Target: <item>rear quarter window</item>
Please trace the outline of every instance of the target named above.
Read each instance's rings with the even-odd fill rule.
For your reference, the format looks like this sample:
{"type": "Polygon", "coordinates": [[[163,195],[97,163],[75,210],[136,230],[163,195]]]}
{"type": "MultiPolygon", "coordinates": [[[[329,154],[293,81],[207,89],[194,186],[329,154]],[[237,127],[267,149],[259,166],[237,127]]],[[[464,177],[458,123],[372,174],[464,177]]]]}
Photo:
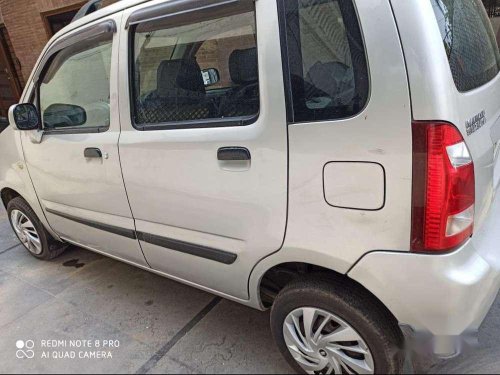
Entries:
{"type": "Polygon", "coordinates": [[[494,32],[481,0],[430,0],[438,23],[452,73],[457,89],[462,92],[470,91],[483,85],[492,80],[500,70],[500,55],[494,32]]]}
{"type": "Polygon", "coordinates": [[[288,65],[285,69],[288,73],[285,78],[290,82],[290,87],[293,110],[289,120],[293,123],[336,120],[348,118],[360,113],[367,103],[369,92],[369,79],[367,62],[361,30],[352,0],[283,0],[282,32],[285,36],[287,61],[288,65]]]}

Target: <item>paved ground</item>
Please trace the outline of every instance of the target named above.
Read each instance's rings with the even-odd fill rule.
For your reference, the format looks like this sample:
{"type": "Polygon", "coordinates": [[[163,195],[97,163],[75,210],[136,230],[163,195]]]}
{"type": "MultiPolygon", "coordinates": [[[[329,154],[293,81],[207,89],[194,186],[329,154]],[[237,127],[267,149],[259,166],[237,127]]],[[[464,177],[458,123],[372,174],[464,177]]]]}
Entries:
{"type": "MultiPolygon", "coordinates": [[[[162,373],[286,373],[291,371],[275,348],[268,326],[269,315],[239,305],[84,250],[72,247],[61,257],[51,262],[37,261],[20,247],[7,222],[4,209],[0,207],[0,373],[64,372],[93,373],[111,372],[126,373],[144,372],[162,373]],[[119,340],[119,347],[105,349],[113,358],[88,359],[79,356],[90,356],[103,348],[95,348],[96,339],[102,347],[104,340],[119,340]],[[24,340],[31,347],[29,340],[34,340],[33,359],[17,359],[17,356],[32,355],[26,346],[19,351],[16,347],[17,340],[24,340]],[[93,344],[91,348],[71,347],[71,340],[91,340],[93,344]],[[76,359],[43,358],[44,354],[62,356],[75,352],[76,359]],[[62,340],[54,343],[41,341],[62,340]]],[[[434,365],[431,372],[448,373],[500,373],[500,301],[497,302],[481,331],[481,347],[474,352],[447,363],[434,365]]]]}

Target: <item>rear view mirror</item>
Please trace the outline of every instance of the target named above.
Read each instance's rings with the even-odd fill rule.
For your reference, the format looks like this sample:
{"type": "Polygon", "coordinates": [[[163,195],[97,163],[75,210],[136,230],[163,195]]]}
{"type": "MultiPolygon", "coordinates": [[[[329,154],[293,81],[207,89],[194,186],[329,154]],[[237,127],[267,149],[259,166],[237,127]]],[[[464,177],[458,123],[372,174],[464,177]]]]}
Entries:
{"type": "Polygon", "coordinates": [[[60,104],[56,103],[51,105],[44,111],[43,116],[44,126],[49,129],[56,128],[60,128],[80,126],[87,122],[87,115],[85,109],[80,106],[76,105],[68,104],[60,104]]]}
{"type": "Polygon", "coordinates": [[[11,116],[11,122],[13,122],[18,130],[26,131],[39,129],[40,125],[40,118],[39,113],[37,109],[33,104],[29,103],[25,103],[12,106],[9,112],[9,116],[11,116]]]}
{"type": "Polygon", "coordinates": [[[204,83],[206,87],[214,85],[220,82],[220,75],[218,70],[214,68],[210,68],[208,69],[202,70],[202,74],[204,83]]]}

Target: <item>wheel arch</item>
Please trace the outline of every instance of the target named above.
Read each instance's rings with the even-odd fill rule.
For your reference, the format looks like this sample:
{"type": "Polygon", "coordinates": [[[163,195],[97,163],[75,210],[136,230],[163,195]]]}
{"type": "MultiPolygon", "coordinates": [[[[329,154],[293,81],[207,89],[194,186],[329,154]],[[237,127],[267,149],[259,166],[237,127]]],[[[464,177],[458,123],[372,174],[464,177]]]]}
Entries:
{"type": "Polygon", "coordinates": [[[45,214],[35,193],[33,189],[33,196],[30,197],[30,192],[24,189],[24,194],[21,189],[17,189],[13,187],[9,186],[0,187],[0,199],[2,203],[6,210],[9,202],[13,199],[19,197],[26,201],[33,210],[47,231],[56,239],[60,241],[60,237],[53,230],[50,226],[45,216],[45,214]]]}
{"type": "Polygon", "coordinates": [[[270,308],[279,292],[285,288],[290,283],[298,279],[304,279],[313,278],[319,276],[334,283],[340,283],[356,289],[366,297],[370,299],[386,312],[394,324],[398,325],[398,321],[396,317],[380,299],[361,284],[348,276],[344,273],[309,262],[293,261],[295,262],[285,262],[273,265],[264,271],[258,281],[255,297],[258,301],[260,308],[264,310],[270,308]]]}
{"type": "Polygon", "coordinates": [[[6,210],[9,202],[13,199],[17,197],[23,197],[16,190],[6,187],[0,191],[0,198],[6,210]]]}

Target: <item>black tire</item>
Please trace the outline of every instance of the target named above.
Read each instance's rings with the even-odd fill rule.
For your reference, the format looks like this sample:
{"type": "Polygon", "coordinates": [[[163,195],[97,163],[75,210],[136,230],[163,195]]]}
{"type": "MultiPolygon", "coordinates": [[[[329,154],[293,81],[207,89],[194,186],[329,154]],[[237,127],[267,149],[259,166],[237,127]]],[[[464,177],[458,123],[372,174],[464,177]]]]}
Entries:
{"type": "Polygon", "coordinates": [[[404,342],[403,335],[393,316],[371,295],[358,285],[341,278],[328,278],[321,276],[313,276],[308,279],[298,279],[293,281],[280,292],[274,302],[271,312],[271,328],[275,341],[286,360],[297,373],[305,373],[289,352],[284,338],[283,325],[286,318],[292,311],[302,307],[314,307],[334,314],[352,326],[362,338],[369,348],[373,358],[376,374],[398,374],[403,373],[404,357],[404,342]]]}
{"type": "Polygon", "coordinates": [[[67,244],[62,243],[54,239],[45,228],[33,210],[25,200],[19,196],[9,201],[7,205],[7,211],[10,224],[21,242],[22,242],[14,228],[11,217],[11,213],[13,210],[17,210],[24,214],[31,221],[37,232],[41,243],[42,250],[40,254],[35,254],[23,245],[29,252],[33,256],[38,259],[45,260],[50,260],[55,258],[62,254],[67,249],[67,244]]]}

